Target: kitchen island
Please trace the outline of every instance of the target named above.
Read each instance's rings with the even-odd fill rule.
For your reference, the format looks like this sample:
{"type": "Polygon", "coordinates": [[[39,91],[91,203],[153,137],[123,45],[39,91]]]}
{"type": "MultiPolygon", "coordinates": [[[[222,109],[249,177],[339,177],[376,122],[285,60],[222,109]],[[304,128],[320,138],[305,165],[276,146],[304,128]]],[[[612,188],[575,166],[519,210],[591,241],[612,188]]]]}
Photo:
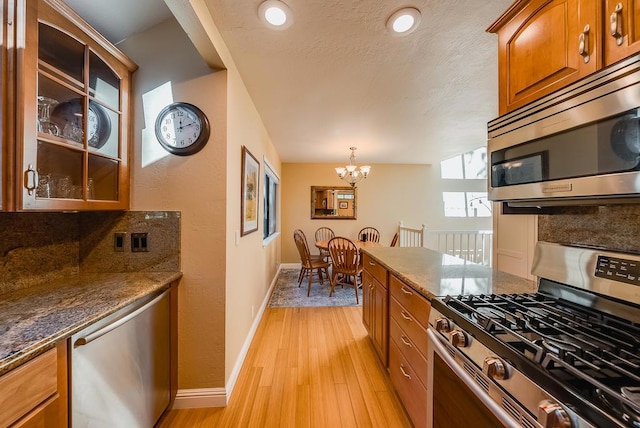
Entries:
{"type": "Polygon", "coordinates": [[[427,333],[432,300],[439,296],[521,293],[535,292],[538,288],[535,282],[421,247],[373,247],[363,249],[363,321],[373,345],[383,365],[387,367],[392,382],[415,427],[427,427],[429,379],[429,342],[427,333]]]}
{"type": "Polygon", "coordinates": [[[425,248],[393,247],[381,247],[377,248],[364,248],[362,251],[385,267],[390,273],[410,286],[426,298],[430,300],[437,296],[468,294],[501,294],[519,292],[535,292],[537,288],[536,282],[481,265],[469,262],[462,259],[425,248]]]}

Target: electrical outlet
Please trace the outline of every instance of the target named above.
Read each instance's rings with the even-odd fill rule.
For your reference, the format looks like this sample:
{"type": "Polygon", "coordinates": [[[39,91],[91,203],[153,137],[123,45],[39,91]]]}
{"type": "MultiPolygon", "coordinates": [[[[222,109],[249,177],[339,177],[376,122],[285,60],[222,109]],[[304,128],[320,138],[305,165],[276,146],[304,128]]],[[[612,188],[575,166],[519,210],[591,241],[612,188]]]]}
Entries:
{"type": "Polygon", "coordinates": [[[125,243],[126,237],[126,232],[115,232],[114,235],[114,251],[119,252],[124,252],[125,243]]]}
{"type": "Polygon", "coordinates": [[[131,233],[131,252],[149,252],[149,247],[148,232],[143,232],[141,233],[131,233]]]}

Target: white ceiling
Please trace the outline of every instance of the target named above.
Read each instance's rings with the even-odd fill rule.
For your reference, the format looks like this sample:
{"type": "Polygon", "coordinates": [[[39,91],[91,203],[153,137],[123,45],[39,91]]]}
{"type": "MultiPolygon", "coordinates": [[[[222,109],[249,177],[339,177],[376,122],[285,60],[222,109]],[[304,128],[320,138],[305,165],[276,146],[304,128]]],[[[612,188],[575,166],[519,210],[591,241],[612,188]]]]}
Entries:
{"type": "MultiPolygon", "coordinates": [[[[486,144],[486,123],[497,115],[497,37],[484,31],[511,4],[512,0],[414,0],[409,3],[403,0],[285,0],[294,14],[294,25],[283,31],[270,30],[258,19],[257,10],[260,0],[205,0],[253,99],[272,140],[284,162],[347,162],[350,146],[357,146],[357,163],[432,163],[486,144]],[[389,15],[403,6],[414,6],[422,12],[421,26],[407,37],[394,37],[385,30],[385,23],[389,15]]],[[[170,13],[163,0],[64,0],[109,39],[116,42],[166,19],[170,13]]]]}

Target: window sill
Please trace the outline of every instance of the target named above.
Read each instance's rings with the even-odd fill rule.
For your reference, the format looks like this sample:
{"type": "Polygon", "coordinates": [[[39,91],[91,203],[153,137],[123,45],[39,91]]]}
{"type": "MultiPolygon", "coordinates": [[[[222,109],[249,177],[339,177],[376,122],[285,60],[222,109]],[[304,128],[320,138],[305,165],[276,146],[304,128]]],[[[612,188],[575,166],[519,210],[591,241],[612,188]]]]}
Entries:
{"type": "Polygon", "coordinates": [[[262,246],[265,247],[266,247],[280,235],[280,232],[276,232],[263,240],[263,242],[262,246]]]}

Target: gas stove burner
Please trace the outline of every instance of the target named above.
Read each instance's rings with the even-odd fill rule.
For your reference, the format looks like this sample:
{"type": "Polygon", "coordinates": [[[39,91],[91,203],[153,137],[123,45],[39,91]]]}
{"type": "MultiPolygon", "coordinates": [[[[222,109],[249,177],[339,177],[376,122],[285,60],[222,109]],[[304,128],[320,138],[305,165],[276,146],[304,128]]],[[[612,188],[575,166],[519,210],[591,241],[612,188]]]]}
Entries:
{"type": "Polygon", "coordinates": [[[564,358],[565,352],[576,352],[580,349],[577,346],[568,342],[565,342],[548,338],[543,339],[534,342],[542,347],[546,350],[560,357],[560,358],[564,358]]]}
{"type": "Polygon", "coordinates": [[[640,428],[640,387],[621,387],[619,396],[612,392],[605,391],[600,388],[595,389],[596,395],[602,404],[608,409],[616,414],[630,426],[636,428],[640,428]]]}

